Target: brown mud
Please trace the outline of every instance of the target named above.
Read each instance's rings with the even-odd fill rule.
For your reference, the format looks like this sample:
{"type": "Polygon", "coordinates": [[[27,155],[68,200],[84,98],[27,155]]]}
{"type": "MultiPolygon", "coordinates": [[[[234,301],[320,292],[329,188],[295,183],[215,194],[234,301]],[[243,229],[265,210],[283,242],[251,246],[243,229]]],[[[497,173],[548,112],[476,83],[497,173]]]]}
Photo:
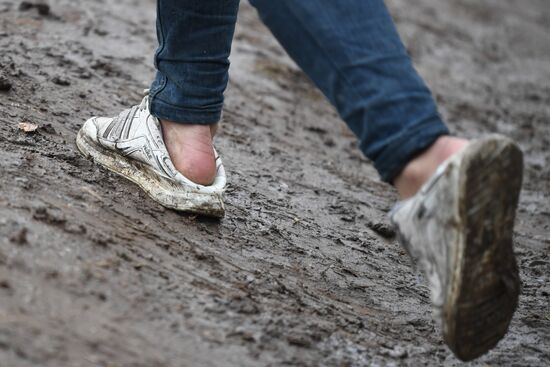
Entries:
{"type": "MultiPolygon", "coordinates": [[[[396,241],[385,215],[397,198],[394,189],[380,182],[371,164],[358,151],[355,140],[324,99],[282,51],[248,4],[243,4],[232,55],[232,71],[223,126],[216,141],[229,173],[226,218],[218,222],[165,210],[145,196],[136,186],[79,156],[74,141],[79,127],[91,114],[112,115],[141,99],[141,91],[153,77],[152,56],[155,48],[154,1],[123,0],[117,1],[50,0],[49,7],[33,2],[0,0],[0,315],[0,366],[308,366],[455,365],[460,363],[450,354],[431,318],[427,288],[396,241]],[[37,124],[35,132],[21,132],[19,123],[37,124]]],[[[516,251],[521,268],[522,296],[509,333],[497,348],[471,365],[512,366],[550,366],[550,9],[546,0],[488,0],[484,1],[388,0],[389,5],[411,55],[439,101],[442,113],[455,133],[471,137],[496,131],[514,138],[525,151],[526,169],[516,228],[516,251]]]]}

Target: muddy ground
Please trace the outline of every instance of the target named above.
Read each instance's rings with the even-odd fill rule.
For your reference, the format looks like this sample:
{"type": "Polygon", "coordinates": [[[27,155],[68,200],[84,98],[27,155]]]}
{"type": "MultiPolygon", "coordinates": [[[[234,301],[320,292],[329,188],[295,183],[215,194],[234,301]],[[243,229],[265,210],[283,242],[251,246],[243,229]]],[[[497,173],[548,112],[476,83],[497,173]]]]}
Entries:
{"type": "MultiPolygon", "coordinates": [[[[113,115],[139,100],[153,74],[152,57],[155,47],[154,0],[50,0],[50,9],[21,6],[21,1],[0,0],[0,297],[0,366],[298,366],[459,365],[443,344],[431,317],[427,288],[396,241],[385,214],[396,200],[395,190],[380,181],[371,164],[359,154],[355,140],[333,110],[284,53],[248,4],[243,4],[234,46],[224,125],[216,141],[229,173],[226,218],[219,222],[164,210],[131,184],[78,155],[74,142],[77,130],[90,115],[113,115]],[[35,133],[25,133],[17,127],[22,122],[39,125],[35,133]]],[[[495,350],[471,364],[482,366],[550,366],[550,8],[546,0],[387,1],[412,56],[439,101],[442,112],[453,131],[469,137],[496,131],[516,139],[526,153],[525,179],[516,228],[516,245],[523,285],[520,304],[509,333],[495,350]]]]}

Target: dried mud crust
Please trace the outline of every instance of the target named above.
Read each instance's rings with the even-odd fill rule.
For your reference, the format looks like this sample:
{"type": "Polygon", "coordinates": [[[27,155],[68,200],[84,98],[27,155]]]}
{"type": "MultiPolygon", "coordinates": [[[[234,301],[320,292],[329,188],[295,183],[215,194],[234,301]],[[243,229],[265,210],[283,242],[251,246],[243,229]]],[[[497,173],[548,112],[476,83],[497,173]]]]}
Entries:
{"type": "MultiPolygon", "coordinates": [[[[19,8],[19,2],[0,1],[0,207],[0,366],[288,366],[458,365],[431,319],[428,292],[395,239],[385,215],[397,197],[392,189],[379,181],[373,167],[360,155],[353,138],[332,109],[282,51],[248,4],[242,5],[232,56],[231,82],[227,92],[225,118],[217,143],[231,182],[226,197],[226,217],[220,222],[163,209],[134,185],[81,157],[73,141],[83,121],[94,115],[113,115],[141,100],[141,91],[153,76],[152,57],[155,48],[154,1],[97,1],[51,0],[49,11],[40,13],[35,6],[19,8]],[[20,121],[39,125],[34,133],[18,131],[20,121]]],[[[505,339],[492,351],[472,365],[550,365],[550,325],[549,302],[550,140],[550,50],[546,47],[550,16],[546,0],[535,0],[522,4],[512,0],[464,1],[456,2],[391,0],[387,2],[420,73],[431,87],[452,130],[470,138],[495,131],[514,138],[525,152],[525,178],[514,234],[522,286],[518,308],[505,339]]]]}

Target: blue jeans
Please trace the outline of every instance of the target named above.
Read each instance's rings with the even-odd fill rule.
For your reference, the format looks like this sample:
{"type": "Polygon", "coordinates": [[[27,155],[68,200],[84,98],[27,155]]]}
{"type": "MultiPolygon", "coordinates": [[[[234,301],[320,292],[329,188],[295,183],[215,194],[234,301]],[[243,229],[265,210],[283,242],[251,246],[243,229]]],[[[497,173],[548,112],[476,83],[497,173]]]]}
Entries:
{"type": "MultiPolygon", "coordinates": [[[[429,147],[438,137],[450,133],[439,115],[432,95],[415,70],[401,41],[383,0],[250,0],[262,19],[288,53],[336,108],[341,117],[358,137],[361,151],[373,162],[383,180],[391,182],[413,157],[429,147]]],[[[212,124],[219,122],[223,105],[223,94],[228,81],[229,57],[238,9],[239,0],[158,0],[157,29],[159,45],[155,58],[157,74],[151,88],[151,112],[159,118],[183,123],[212,124]]]]}

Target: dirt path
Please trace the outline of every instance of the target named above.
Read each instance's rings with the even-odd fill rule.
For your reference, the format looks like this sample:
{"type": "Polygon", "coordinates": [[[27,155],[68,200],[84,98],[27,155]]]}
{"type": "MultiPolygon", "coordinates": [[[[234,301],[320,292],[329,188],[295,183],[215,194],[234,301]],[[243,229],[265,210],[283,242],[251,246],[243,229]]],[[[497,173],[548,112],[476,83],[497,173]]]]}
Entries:
{"type": "MultiPolygon", "coordinates": [[[[85,118],[95,114],[113,114],[139,100],[153,73],[151,57],[155,47],[154,1],[123,0],[115,1],[51,0],[50,8],[21,10],[19,1],[0,0],[0,169],[0,366],[301,366],[454,365],[459,363],[443,345],[431,319],[427,289],[393,236],[385,214],[397,197],[392,189],[379,181],[373,167],[360,155],[353,137],[331,108],[281,50],[247,4],[243,4],[232,58],[232,72],[224,124],[217,142],[230,176],[226,218],[220,223],[164,210],[146,197],[135,186],[80,157],[74,145],[75,134],[85,118]],[[17,128],[20,121],[39,125],[38,131],[26,134],[17,128]]],[[[388,0],[389,5],[418,68],[433,89],[452,129],[469,137],[497,131],[518,140],[526,154],[525,182],[516,229],[517,252],[522,271],[523,292],[509,335],[493,351],[472,365],[550,366],[550,37],[550,9],[546,1],[488,0],[484,1],[388,0]]]]}

